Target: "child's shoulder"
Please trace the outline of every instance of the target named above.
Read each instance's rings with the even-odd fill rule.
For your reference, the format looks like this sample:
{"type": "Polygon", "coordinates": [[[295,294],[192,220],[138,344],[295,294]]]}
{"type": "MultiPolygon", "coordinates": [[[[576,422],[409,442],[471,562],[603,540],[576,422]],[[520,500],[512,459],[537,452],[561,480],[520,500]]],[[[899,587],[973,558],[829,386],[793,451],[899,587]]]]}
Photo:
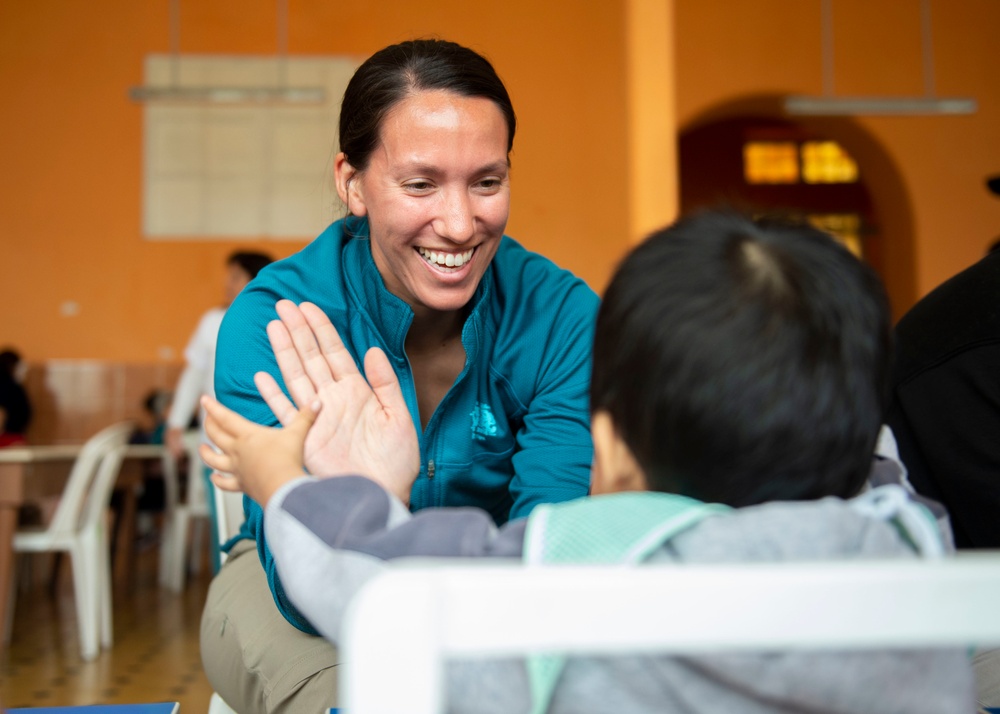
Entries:
{"type": "Polygon", "coordinates": [[[944,548],[933,515],[899,486],[882,486],[850,500],[830,497],[815,501],[794,501],[774,502],[738,509],[707,519],[679,535],[657,553],[654,559],[698,562],[779,561],[835,559],[862,557],[913,557],[943,554],[944,548]]]}

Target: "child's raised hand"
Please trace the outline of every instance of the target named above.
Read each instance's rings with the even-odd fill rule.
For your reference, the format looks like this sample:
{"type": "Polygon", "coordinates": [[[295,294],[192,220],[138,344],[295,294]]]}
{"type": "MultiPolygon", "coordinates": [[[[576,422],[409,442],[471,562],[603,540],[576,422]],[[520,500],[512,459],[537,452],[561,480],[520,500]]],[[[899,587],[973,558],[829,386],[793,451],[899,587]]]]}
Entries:
{"type": "Polygon", "coordinates": [[[220,451],[215,451],[205,444],[200,447],[199,453],[206,464],[215,470],[211,479],[219,488],[228,491],[242,491],[263,506],[283,484],[303,475],[303,444],[321,406],[318,401],[298,411],[290,422],[283,428],[265,427],[247,420],[208,396],[201,398],[207,414],[205,425],[206,434],[220,451]]]}

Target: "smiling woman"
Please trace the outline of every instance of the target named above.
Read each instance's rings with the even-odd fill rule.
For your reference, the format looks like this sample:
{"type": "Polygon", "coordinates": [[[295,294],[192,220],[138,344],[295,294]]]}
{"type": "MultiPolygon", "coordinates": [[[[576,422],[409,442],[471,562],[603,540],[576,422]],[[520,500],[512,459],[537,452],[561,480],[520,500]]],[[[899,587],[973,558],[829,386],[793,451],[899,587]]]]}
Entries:
{"type": "MultiPolygon", "coordinates": [[[[507,90],[486,58],[447,41],[417,40],[384,48],[361,65],[347,86],[340,113],[340,151],[335,160],[336,186],[348,212],[301,252],[266,268],[232,304],[220,330],[216,367],[216,391],[220,402],[248,418],[267,425],[279,422],[254,386],[256,372],[272,374],[300,407],[315,397],[282,356],[296,332],[273,321],[280,312],[286,326],[293,328],[305,319],[295,304],[310,301],[335,325],[352,360],[360,365],[370,347],[382,348],[397,376],[419,436],[420,466],[408,500],[413,511],[432,506],[475,506],[487,510],[497,524],[525,516],[538,504],[572,499],[587,494],[591,456],[587,394],[596,296],[582,281],[504,235],[510,204],[509,158],[517,122],[507,90]]],[[[337,653],[287,599],[266,540],[262,509],[245,498],[246,525],[228,549],[229,558],[211,587],[202,622],[202,657],[212,686],[239,712],[319,711],[336,704],[337,653]]],[[[322,438],[337,409],[325,404],[307,440],[305,460],[310,473],[343,472],[322,438]]],[[[295,409],[278,409],[285,424],[295,409]]]]}

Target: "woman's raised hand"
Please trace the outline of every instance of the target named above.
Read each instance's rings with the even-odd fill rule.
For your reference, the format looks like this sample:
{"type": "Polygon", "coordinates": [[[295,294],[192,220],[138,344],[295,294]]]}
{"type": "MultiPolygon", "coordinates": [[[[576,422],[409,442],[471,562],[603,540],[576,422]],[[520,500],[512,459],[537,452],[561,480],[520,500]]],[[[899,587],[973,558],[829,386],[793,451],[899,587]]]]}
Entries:
{"type": "Polygon", "coordinates": [[[257,388],[281,424],[285,427],[294,421],[299,409],[320,401],[322,408],[306,437],[304,460],[306,468],[316,476],[355,474],[370,477],[408,504],[411,486],[419,471],[420,457],[416,431],[396,376],[384,353],[378,348],[371,348],[365,356],[363,376],[330,320],[315,304],[305,302],[298,306],[286,299],[276,304],[279,319],[268,324],[267,332],[282,376],[294,403],[288,399],[271,376],[263,371],[254,375],[257,388]]]}

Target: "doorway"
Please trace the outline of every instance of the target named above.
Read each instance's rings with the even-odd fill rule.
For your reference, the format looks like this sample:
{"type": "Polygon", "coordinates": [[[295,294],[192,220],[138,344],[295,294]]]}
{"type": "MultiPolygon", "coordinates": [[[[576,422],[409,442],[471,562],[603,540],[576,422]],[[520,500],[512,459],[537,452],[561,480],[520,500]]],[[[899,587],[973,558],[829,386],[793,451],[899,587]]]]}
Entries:
{"type": "Polygon", "coordinates": [[[906,189],[891,157],[854,117],[786,117],[780,109],[780,96],[750,98],[721,105],[682,128],[679,139],[680,210],[682,214],[709,207],[725,206],[753,214],[783,215],[806,220],[834,235],[876,270],[887,288],[895,317],[901,315],[915,300],[911,209],[906,189]]]}

